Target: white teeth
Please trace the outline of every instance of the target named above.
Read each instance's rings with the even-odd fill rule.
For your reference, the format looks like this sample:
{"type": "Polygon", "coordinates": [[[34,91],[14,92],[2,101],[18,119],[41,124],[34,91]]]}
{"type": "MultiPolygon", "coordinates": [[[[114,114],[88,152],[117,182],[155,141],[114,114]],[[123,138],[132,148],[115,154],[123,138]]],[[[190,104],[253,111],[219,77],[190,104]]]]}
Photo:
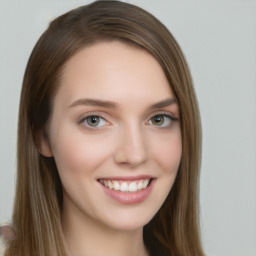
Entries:
{"type": "Polygon", "coordinates": [[[128,188],[128,183],[126,182],[122,182],[120,189],[122,192],[127,192],[129,187],[128,188]]]}
{"type": "Polygon", "coordinates": [[[136,192],[138,189],[136,182],[133,182],[129,184],[129,190],[128,188],[129,192],[136,192]]]}
{"type": "Polygon", "coordinates": [[[141,180],[137,181],[128,182],[124,181],[120,181],[114,180],[115,181],[101,179],[100,181],[102,184],[110,189],[113,189],[117,191],[128,192],[136,192],[143,189],[147,188],[148,185],[150,181],[150,179],[141,180]]]}
{"type": "Polygon", "coordinates": [[[113,185],[111,181],[109,179],[107,183],[108,187],[108,188],[113,189],[113,185]]]}
{"type": "Polygon", "coordinates": [[[137,186],[138,190],[141,190],[143,187],[143,181],[140,181],[137,186]]]}
{"type": "Polygon", "coordinates": [[[118,182],[116,181],[114,181],[113,184],[114,190],[120,190],[120,186],[118,182]]]}
{"type": "Polygon", "coordinates": [[[148,179],[144,181],[143,184],[142,188],[146,188],[147,187],[149,183],[149,179],[148,179]]]}

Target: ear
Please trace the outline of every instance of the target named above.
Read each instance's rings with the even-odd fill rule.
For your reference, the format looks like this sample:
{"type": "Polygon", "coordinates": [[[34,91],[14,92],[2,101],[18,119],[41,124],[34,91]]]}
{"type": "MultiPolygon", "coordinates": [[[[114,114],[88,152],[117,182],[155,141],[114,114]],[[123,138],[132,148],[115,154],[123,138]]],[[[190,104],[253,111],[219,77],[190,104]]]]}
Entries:
{"type": "Polygon", "coordinates": [[[42,129],[35,132],[35,141],[38,152],[42,155],[46,157],[51,157],[53,156],[49,140],[48,136],[44,129],[42,129]]]}

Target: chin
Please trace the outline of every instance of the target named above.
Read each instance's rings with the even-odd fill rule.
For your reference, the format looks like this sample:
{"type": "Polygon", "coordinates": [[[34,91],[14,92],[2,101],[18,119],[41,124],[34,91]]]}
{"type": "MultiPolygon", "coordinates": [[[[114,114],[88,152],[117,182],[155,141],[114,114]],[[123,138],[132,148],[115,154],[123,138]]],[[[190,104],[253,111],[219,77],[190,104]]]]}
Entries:
{"type": "Polygon", "coordinates": [[[110,228],[114,230],[118,230],[129,231],[141,229],[147,224],[148,224],[155,215],[156,211],[149,210],[143,209],[143,211],[137,211],[133,209],[124,209],[114,213],[115,214],[110,214],[110,216],[101,216],[101,222],[103,223],[110,228]]]}

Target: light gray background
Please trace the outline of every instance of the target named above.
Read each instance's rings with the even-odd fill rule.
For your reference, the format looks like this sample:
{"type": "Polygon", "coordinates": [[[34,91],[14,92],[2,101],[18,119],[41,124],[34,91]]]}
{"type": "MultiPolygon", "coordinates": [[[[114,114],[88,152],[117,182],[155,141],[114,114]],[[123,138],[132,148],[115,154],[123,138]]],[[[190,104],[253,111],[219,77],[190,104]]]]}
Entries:
{"type": "MultiPolygon", "coordinates": [[[[208,256],[256,256],[256,97],[256,2],[252,0],[224,0],[220,1],[206,0],[161,0],[131,0],[127,2],[136,4],[151,12],[167,26],[179,42],[186,56],[191,69],[201,110],[203,130],[203,154],[201,182],[201,217],[203,242],[205,250],[208,256]]],[[[25,66],[31,51],[38,38],[47,27],[49,21],[60,14],[89,1],[73,1],[69,0],[55,1],[20,1],[0,0],[0,160],[0,224],[10,220],[14,192],[16,155],[16,133],[19,96],[25,66]]]]}

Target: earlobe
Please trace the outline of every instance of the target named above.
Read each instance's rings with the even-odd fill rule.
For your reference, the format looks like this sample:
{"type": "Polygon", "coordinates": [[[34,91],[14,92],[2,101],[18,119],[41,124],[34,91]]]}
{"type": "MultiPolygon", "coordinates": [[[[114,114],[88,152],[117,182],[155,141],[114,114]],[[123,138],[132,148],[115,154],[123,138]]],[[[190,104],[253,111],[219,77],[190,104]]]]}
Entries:
{"type": "Polygon", "coordinates": [[[40,130],[35,133],[35,140],[37,149],[40,154],[46,157],[51,157],[53,156],[49,140],[48,136],[45,131],[40,130]]]}

